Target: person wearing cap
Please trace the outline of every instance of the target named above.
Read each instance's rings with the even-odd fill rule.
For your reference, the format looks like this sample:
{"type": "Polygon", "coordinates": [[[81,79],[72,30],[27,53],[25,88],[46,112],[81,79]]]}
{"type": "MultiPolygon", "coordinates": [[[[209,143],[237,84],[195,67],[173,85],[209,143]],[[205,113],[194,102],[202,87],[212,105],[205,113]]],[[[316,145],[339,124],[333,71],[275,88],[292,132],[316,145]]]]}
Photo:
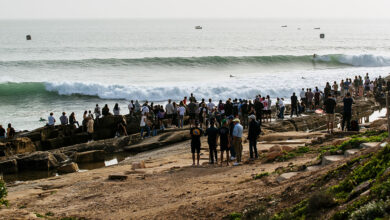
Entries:
{"type": "Polygon", "coordinates": [[[191,141],[191,150],[193,162],[193,166],[195,166],[195,153],[197,153],[197,165],[199,166],[200,157],[200,153],[201,143],[200,139],[203,134],[203,130],[200,128],[199,127],[199,121],[195,121],[195,126],[190,129],[191,141]]]}
{"type": "Polygon", "coordinates": [[[61,125],[67,125],[68,123],[68,117],[67,117],[65,112],[63,112],[61,117],[60,118],[61,125]]]}
{"type": "Polygon", "coordinates": [[[217,148],[216,150],[217,142],[218,130],[214,125],[214,120],[213,120],[211,121],[210,122],[210,127],[206,129],[205,136],[208,136],[209,154],[210,160],[210,164],[214,164],[214,156],[215,158],[215,162],[218,163],[217,154],[217,148]]]}
{"type": "Polygon", "coordinates": [[[249,118],[249,123],[248,136],[247,138],[249,141],[250,159],[254,159],[252,158],[258,159],[257,144],[257,139],[260,134],[261,130],[260,125],[256,120],[256,116],[255,115],[251,115],[247,118],[249,118]],[[254,151],[254,156],[253,154],[254,151]]]}
{"type": "Polygon", "coordinates": [[[229,149],[231,145],[230,136],[230,130],[227,126],[227,120],[225,119],[224,118],[221,122],[221,126],[218,130],[218,135],[220,139],[220,143],[221,159],[221,167],[223,163],[223,155],[226,150],[226,161],[228,166],[229,164],[229,149]]]}
{"type": "Polygon", "coordinates": [[[241,161],[242,157],[242,142],[243,128],[241,124],[240,125],[240,120],[237,118],[236,117],[233,121],[234,125],[233,134],[232,132],[233,140],[233,144],[236,155],[237,162],[235,163],[234,164],[234,165],[238,165],[241,161]]]}
{"type": "MultiPolygon", "coordinates": [[[[233,121],[234,117],[233,116],[229,116],[228,119],[228,124],[231,136],[230,134],[229,138],[230,136],[230,142],[232,145],[233,141],[233,136],[232,136],[235,125],[233,121]]],[[[231,158],[230,158],[232,161],[236,159],[236,153],[234,148],[231,144],[230,151],[231,158]]]]}

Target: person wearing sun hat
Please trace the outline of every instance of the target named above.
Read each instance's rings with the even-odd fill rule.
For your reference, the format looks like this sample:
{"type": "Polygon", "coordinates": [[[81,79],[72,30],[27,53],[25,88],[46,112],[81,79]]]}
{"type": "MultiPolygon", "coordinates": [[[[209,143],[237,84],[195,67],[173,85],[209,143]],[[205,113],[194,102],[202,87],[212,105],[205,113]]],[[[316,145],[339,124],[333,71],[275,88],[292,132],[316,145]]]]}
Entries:
{"type": "Polygon", "coordinates": [[[239,165],[240,162],[241,164],[242,154],[242,142],[243,128],[241,124],[240,125],[240,120],[237,118],[236,117],[233,121],[234,125],[233,134],[232,132],[233,140],[233,144],[236,155],[237,162],[232,165],[239,165]]]}

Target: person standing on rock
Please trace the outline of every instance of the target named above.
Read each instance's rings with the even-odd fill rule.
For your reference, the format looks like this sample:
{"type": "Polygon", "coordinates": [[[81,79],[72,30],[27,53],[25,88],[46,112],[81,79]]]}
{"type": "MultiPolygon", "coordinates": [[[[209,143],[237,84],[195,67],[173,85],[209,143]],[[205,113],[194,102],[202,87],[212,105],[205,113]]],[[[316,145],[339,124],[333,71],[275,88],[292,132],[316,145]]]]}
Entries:
{"type": "Polygon", "coordinates": [[[186,110],[185,106],[184,108],[184,103],[182,102],[180,102],[180,107],[178,108],[179,118],[179,122],[178,126],[179,128],[183,128],[184,122],[184,118],[186,110]]]}
{"type": "Polygon", "coordinates": [[[146,101],[142,107],[142,110],[141,111],[142,115],[148,116],[150,111],[149,107],[148,106],[146,101]]]}
{"type": "Polygon", "coordinates": [[[199,167],[200,155],[201,143],[200,139],[203,134],[203,130],[200,128],[199,127],[199,122],[197,121],[195,121],[195,126],[190,129],[191,141],[191,149],[193,164],[191,165],[195,166],[195,152],[197,155],[197,164],[199,167]]]}
{"type": "Polygon", "coordinates": [[[208,136],[209,154],[210,164],[214,164],[214,156],[215,158],[215,162],[218,163],[217,154],[217,142],[218,130],[214,125],[214,121],[211,121],[210,123],[210,127],[206,129],[205,136],[208,136]]]}
{"type": "Polygon", "coordinates": [[[256,116],[254,115],[250,115],[249,118],[250,121],[249,122],[248,137],[247,138],[249,142],[250,157],[251,161],[253,159],[258,159],[257,143],[257,139],[261,132],[260,125],[256,120],[256,116]]]}
{"type": "Polygon", "coordinates": [[[120,115],[120,108],[118,104],[119,103],[116,103],[113,109],[114,116],[115,115],[117,115],[115,116],[120,115]]]}
{"type": "Polygon", "coordinates": [[[54,117],[53,118],[53,113],[51,112],[48,118],[48,126],[54,126],[56,121],[54,117]]]}
{"type": "Polygon", "coordinates": [[[220,138],[220,142],[221,160],[221,167],[223,163],[223,155],[226,150],[226,158],[227,166],[229,166],[229,149],[231,145],[230,136],[230,130],[227,126],[227,122],[225,118],[221,122],[221,126],[218,130],[218,135],[220,138]]]}
{"type": "Polygon", "coordinates": [[[345,125],[348,132],[349,131],[351,130],[351,125],[352,109],[352,105],[354,101],[353,100],[350,93],[347,93],[345,98],[343,100],[343,105],[344,103],[343,110],[343,116],[342,123],[341,128],[342,126],[342,131],[344,131],[345,125]]]}
{"type": "Polygon", "coordinates": [[[193,99],[190,99],[190,103],[187,105],[189,113],[189,118],[190,126],[191,128],[194,123],[196,117],[196,113],[198,106],[194,103],[193,99]]]}
{"type": "Polygon", "coordinates": [[[336,104],[337,104],[335,100],[332,96],[332,94],[331,93],[325,101],[324,104],[325,110],[327,117],[327,127],[328,133],[333,133],[334,123],[335,118],[334,113],[335,115],[335,110],[336,104]]]}
{"type": "Polygon", "coordinates": [[[96,106],[94,110],[95,118],[97,120],[100,118],[101,114],[101,110],[98,104],[96,104],[96,106]]]}
{"type": "Polygon", "coordinates": [[[128,105],[129,114],[132,116],[134,113],[134,104],[132,99],[128,105]]]}
{"type": "Polygon", "coordinates": [[[232,132],[233,140],[233,144],[236,155],[237,162],[232,165],[239,165],[240,162],[241,164],[242,158],[242,142],[243,128],[241,124],[240,125],[240,120],[237,118],[236,117],[233,121],[234,125],[233,134],[232,132]]]}
{"type": "Polygon", "coordinates": [[[294,111],[296,115],[298,117],[299,117],[298,110],[298,99],[295,93],[295,91],[291,97],[291,113],[290,117],[293,117],[294,111]]]}
{"type": "Polygon", "coordinates": [[[15,130],[12,126],[10,122],[8,125],[7,132],[7,137],[8,139],[12,139],[15,135],[16,134],[15,130]]]}
{"type": "Polygon", "coordinates": [[[5,139],[6,131],[3,127],[4,126],[0,125],[0,140],[5,139]]]}
{"type": "Polygon", "coordinates": [[[172,122],[174,111],[174,107],[172,103],[171,104],[171,99],[169,99],[167,104],[166,105],[165,110],[166,108],[166,115],[168,120],[168,124],[167,127],[171,127],[172,126],[172,122]]]}
{"type": "Polygon", "coordinates": [[[61,117],[60,118],[61,125],[67,125],[68,123],[68,117],[67,117],[65,112],[63,112],[61,117]]]}
{"type": "Polygon", "coordinates": [[[93,141],[94,125],[94,120],[90,117],[88,117],[87,120],[88,120],[87,125],[87,131],[89,139],[88,141],[93,141]]]}
{"type": "MultiPolygon", "coordinates": [[[[142,115],[141,118],[140,125],[141,129],[140,133],[141,137],[141,139],[144,139],[144,135],[143,134],[146,129],[147,133],[147,137],[149,137],[150,133],[150,129],[147,123],[147,117],[146,115],[142,115]]],[[[157,126],[158,125],[154,126],[157,127],[157,126]]]]}

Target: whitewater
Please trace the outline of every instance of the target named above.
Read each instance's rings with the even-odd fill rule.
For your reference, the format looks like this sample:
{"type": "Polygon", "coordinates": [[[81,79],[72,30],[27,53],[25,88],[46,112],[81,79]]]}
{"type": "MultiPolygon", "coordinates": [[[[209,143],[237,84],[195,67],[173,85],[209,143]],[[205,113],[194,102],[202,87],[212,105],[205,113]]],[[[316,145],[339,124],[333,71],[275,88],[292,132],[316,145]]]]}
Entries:
{"type": "Polygon", "coordinates": [[[43,125],[39,118],[46,118],[51,111],[59,118],[61,111],[74,112],[80,120],[84,110],[92,110],[96,103],[102,105],[107,104],[112,108],[115,103],[119,103],[123,113],[127,112],[127,104],[129,100],[151,101],[157,103],[163,103],[169,98],[178,101],[193,92],[197,98],[211,98],[216,101],[231,98],[252,98],[258,94],[289,98],[293,92],[299,92],[301,88],[323,87],[327,82],[369,73],[372,79],[381,75],[386,76],[390,71],[390,32],[389,22],[320,20],[314,21],[296,20],[288,22],[281,20],[124,20],[96,21],[92,20],[76,21],[0,21],[0,53],[0,124],[13,123],[17,130],[32,129],[43,125]],[[33,41],[26,41],[24,37],[27,33],[32,35],[33,41]],[[203,30],[195,30],[194,26],[203,24],[203,30]],[[320,33],[326,33],[325,39],[318,38],[320,33]],[[287,24],[289,28],[280,28],[281,24],[287,24]],[[320,26],[321,30],[312,29],[320,26]]]}

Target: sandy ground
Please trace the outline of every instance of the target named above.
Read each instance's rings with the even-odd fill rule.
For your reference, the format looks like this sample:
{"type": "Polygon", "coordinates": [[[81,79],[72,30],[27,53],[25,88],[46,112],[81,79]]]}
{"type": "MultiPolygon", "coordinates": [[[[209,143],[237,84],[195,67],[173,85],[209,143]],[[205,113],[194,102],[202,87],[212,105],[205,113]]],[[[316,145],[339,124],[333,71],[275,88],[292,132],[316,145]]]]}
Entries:
{"type": "MultiPolygon", "coordinates": [[[[208,146],[204,137],[202,143],[201,167],[192,167],[189,141],[176,144],[157,150],[139,154],[115,166],[102,168],[81,173],[76,173],[45,179],[25,182],[8,187],[10,207],[0,209],[0,219],[35,219],[37,213],[43,215],[48,214],[48,218],[59,219],[65,217],[84,217],[88,219],[220,219],[232,212],[242,210],[249,204],[254,203],[260,199],[283,191],[287,184],[278,184],[270,178],[259,180],[253,180],[252,176],[262,172],[272,172],[279,167],[287,167],[289,163],[295,165],[304,164],[315,159],[316,155],[306,155],[286,162],[272,163],[263,163],[259,160],[248,163],[249,152],[248,143],[244,143],[244,164],[236,167],[223,165],[208,165],[208,146]],[[145,160],[147,168],[135,171],[131,171],[131,162],[145,160]],[[128,174],[128,179],[124,181],[111,181],[107,179],[109,174],[128,174]]],[[[263,148],[260,144],[259,151],[263,148]]]]}

